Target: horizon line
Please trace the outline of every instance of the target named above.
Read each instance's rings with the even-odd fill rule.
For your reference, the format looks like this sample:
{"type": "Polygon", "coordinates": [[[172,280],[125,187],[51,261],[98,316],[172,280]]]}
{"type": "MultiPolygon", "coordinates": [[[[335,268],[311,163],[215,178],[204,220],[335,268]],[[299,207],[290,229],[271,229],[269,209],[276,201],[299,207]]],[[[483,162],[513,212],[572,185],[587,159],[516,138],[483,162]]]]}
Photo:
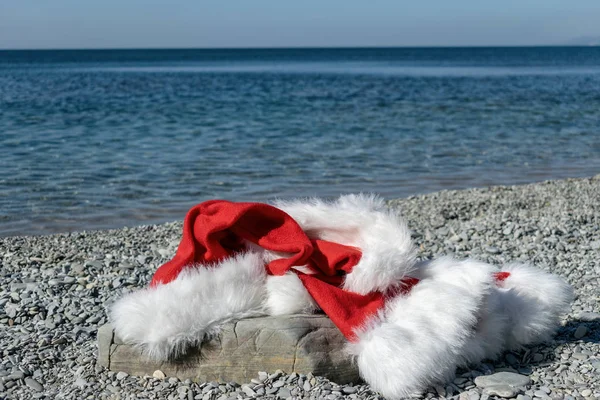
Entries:
{"type": "Polygon", "coordinates": [[[528,48],[551,47],[580,47],[584,48],[593,47],[600,47],[600,45],[594,44],[589,45],[581,44],[530,44],[526,45],[439,45],[375,46],[266,46],[244,47],[150,47],[94,47],[84,48],[80,47],[52,48],[0,48],[0,51],[91,51],[112,51],[117,50],[121,51],[144,50],[295,50],[317,50],[321,49],[326,50],[349,49],[422,49],[461,48],[528,48]]]}

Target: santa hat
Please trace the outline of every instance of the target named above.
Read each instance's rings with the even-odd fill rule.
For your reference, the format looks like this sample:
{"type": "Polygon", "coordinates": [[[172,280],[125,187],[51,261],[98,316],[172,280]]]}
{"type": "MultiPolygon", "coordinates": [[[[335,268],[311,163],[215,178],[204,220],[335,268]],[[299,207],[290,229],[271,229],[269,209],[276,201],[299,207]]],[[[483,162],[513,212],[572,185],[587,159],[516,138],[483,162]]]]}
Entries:
{"type": "Polygon", "coordinates": [[[276,207],[260,203],[205,202],[191,209],[185,218],[183,237],[174,259],[158,269],[149,288],[127,296],[115,304],[111,312],[116,332],[124,341],[139,345],[152,357],[163,359],[177,354],[217,332],[222,323],[250,316],[287,314],[321,308],[350,340],[349,352],[355,355],[362,377],[377,390],[390,397],[400,397],[421,391],[432,383],[447,379],[459,365],[495,356],[503,349],[530,343],[532,338],[545,338],[553,330],[558,314],[568,301],[569,294],[564,283],[540,271],[518,267],[502,272],[487,264],[447,259],[417,264],[409,230],[401,218],[386,208],[381,200],[372,196],[350,195],[331,203],[315,200],[276,203],[276,207]],[[517,310],[504,304],[539,303],[530,292],[541,293],[536,284],[548,281],[547,288],[560,296],[538,308],[530,306],[516,323],[509,314],[517,310]],[[523,273],[533,273],[535,278],[523,292],[513,287],[523,273]],[[505,333],[515,339],[510,343],[500,337],[505,333]],[[537,322],[528,326],[530,317],[537,322]]]}

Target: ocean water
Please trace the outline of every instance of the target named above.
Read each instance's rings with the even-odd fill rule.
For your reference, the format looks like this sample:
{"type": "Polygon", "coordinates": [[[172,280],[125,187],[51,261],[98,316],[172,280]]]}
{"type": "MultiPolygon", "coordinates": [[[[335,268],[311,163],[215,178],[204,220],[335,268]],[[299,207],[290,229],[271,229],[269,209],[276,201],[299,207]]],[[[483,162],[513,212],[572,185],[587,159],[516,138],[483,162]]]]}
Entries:
{"type": "Polygon", "coordinates": [[[368,191],[390,198],[453,188],[532,182],[549,179],[600,174],[600,47],[543,47],[539,48],[447,48],[187,50],[0,51],[0,235],[37,234],[127,226],[181,219],[190,206],[211,198],[263,201],[277,197],[336,196],[342,193],[368,191]]]}

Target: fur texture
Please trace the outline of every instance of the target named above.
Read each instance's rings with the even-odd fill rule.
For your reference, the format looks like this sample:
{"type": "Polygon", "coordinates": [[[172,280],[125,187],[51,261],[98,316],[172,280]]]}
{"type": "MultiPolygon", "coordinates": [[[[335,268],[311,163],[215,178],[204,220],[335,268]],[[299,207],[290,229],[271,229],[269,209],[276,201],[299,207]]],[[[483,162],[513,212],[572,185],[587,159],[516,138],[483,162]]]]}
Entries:
{"type": "Polygon", "coordinates": [[[572,297],[571,288],[561,279],[534,268],[516,264],[507,266],[503,270],[512,274],[505,281],[497,283],[492,275],[499,270],[494,266],[472,260],[459,261],[445,257],[433,261],[421,263],[415,274],[422,280],[408,294],[391,301],[387,309],[369,324],[358,331],[359,341],[348,346],[348,351],[356,357],[362,377],[386,397],[393,399],[419,394],[432,384],[451,379],[457,367],[496,358],[504,351],[547,340],[556,329],[560,314],[566,311],[572,297]]]}
{"type": "Polygon", "coordinates": [[[449,379],[462,361],[461,355],[475,332],[478,316],[485,298],[490,292],[493,270],[489,265],[467,261],[463,262],[451,262],[447,258],[427,264],[429,277],[418,284],[405,296],[400,296],[393,300],[380,318],[357,332],[358,342],[349,345],[348,351],[355,356],[362,377],[385,397],[400,398],[420,393],[431,384],[449,379]]]}
{"type": "Polygon", "coordinates": [[[116,332],[124,341],[138,346],[152,359],[163,360],[180,355],[190,346],[199,343],[209,335],[216,334],[223,323],[248,317],[264,314],[265,283],[266,275],[261,254],[249,252],[227,260],[210,268],[187,268],[172,282],[152,288],[147,288],[125,296],[114,304],[111,310],[111,318],[116,332]]]}
{"type": "Polygon", "coordinates": [[[267,296],[266,301],[266,308],[269,314],[275,316],[302,313],[306,313],[310,314],[319,309],[318,306],[309,294],[296,274],[291,272],[281,276],[268,276],[266,283],[267,296]]]}
{"type": "Polygon", "coordinates": [[[412,242],[410,231],[402,218],[392,211],[385,207],[383,200],[378,196],[361,194],[341,196],[336,202],[326,202],[318,199],[276,202],[275,206],[286,212],[297,221],[309,237],[322,239],[360,248],[362,252],[361,260],[346,277],[343,289],[362,294],[366,294],[375,291],[383,291],[403,278],[411,274],[415,264],[416,250],[412,242]]]}
{"type": "Polygon", "coordinates": [[[502,269],[511,275],[504,281],[498,291],[500,295],[504,313],[509,320],[509,327],[506,346],[507,350],[519,349],[524,346],[549,340],[559,324],[559,316],[567,311],[573,299],[573,291],[570,285],[557,276],[547,273],[542,270],[521,264],[511,264],[502,269]]]}

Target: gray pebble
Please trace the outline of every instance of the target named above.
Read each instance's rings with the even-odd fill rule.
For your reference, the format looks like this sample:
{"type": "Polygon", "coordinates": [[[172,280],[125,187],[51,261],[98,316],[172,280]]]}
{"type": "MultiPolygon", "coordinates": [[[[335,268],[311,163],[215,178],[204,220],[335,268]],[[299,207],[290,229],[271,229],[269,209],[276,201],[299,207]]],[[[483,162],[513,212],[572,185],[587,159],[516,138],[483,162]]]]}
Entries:
{"type": "Polygon", "coordinates": [[[357,388],[356,388],[352,386],[345,386],[342,388],[342,392],[346,394],[353,394],[357,392],[358,391],[357,388]]]}
{"type": "Polygon", "coordinates": [[[4,381],[10,381],[24,379],[25,375],[22,371],[17,371],[8,375],[3,378],[4,381]]]}
{"type": "Polygon", "coordinates": [[[43,390],[43,386],[37,381],[31,378],[26,378],[25,380],[25,384],[32,389],[38,392],[42,392],[43,390]]]}
{"type": "Polygon", "coordinates": [[[550,397],[547,394],[547,393],[542,390],[538,390],[534,391],[534,396],[544,399],[550,397]]]}
{"type": "Polygon", "coordinates": [[[117,393],[121,390],[120,389],[110,384],[108,384],[107,386],[106,384],[106,389],[113,393],[117,393]]]}
{"type": "Polygon", "coordinates": [[[75,386],[81,389],[85,388],[87,386],[87,382],[85,379],[81,378],[77,378],[74,383],[74,387],[75,386]]]}
{"type": "Polygon", "coordinates": [[[519,364],[519,361],[514,354],[510,353],[507,353],[505,357],[506,361],[511,365],[515,366],[519,364]]]}
{"type": "Polygon", "coordinates": [[[588,332],[588,328],[585,325],[581,324],[576,328],[576,330],[573,335],[576,339],[580,339],[584,337],[587,333],[588,332]]]}
{"type": "Polygon", "coordinates": [[[493,385],[485,388],[484,393],[488,395],[493,395],[505,398],[513,398],[517,394],[517,390],[513,387],[508,385],[493,385]]]}
{"type": "Polygon", "coordinates": [[[277,393],[279,389],[278,387],[271,387],[266,389],[266,394],[270,394],[269,395],[277,393]]]}
{"type": "Polygon", "coordinates": [[[286,382],[283,380],[279,380],[275,382],[273,382],[272,387],[278,388],[284,386],[286,382]]]}
{"type": "Polygon", "coordinates": [[[121,371],[116,374],[116,376],[117,380],[121,381],[122,380],[129,376],[128,374],[122,371],[121,371]]]}
{"type": "Polygon", "coordinates": [[[253,396],[257,394],[256,393],[250,386],[246,385],[242,385],[241,388],[243,392],[249,396],[253,396]]]}
{"type": "Polygon", "coordinates": [[[515,387],[521,387],[529,385],[530,381],[530,378],[526,376],[510,372],[499,372],[491,375],[485,375],[479,376],[475,378],[475,384],[479,387],[485,388],[489,386],[503,385],[507,385],[515,387]]]}
{"type": "Polygon", "coordinates": [[[468,397],[469,400],[479,400],[480,398],[480,393],[476,392],[470,392],[469,396],[468,397]]]}
{"type": "Polygon", "coordinates": [[[306,393],[307,392],[311,391],[312,387],[312,386],[309,380],[306,380],[303,385],[303,389],[306,393]]]}

